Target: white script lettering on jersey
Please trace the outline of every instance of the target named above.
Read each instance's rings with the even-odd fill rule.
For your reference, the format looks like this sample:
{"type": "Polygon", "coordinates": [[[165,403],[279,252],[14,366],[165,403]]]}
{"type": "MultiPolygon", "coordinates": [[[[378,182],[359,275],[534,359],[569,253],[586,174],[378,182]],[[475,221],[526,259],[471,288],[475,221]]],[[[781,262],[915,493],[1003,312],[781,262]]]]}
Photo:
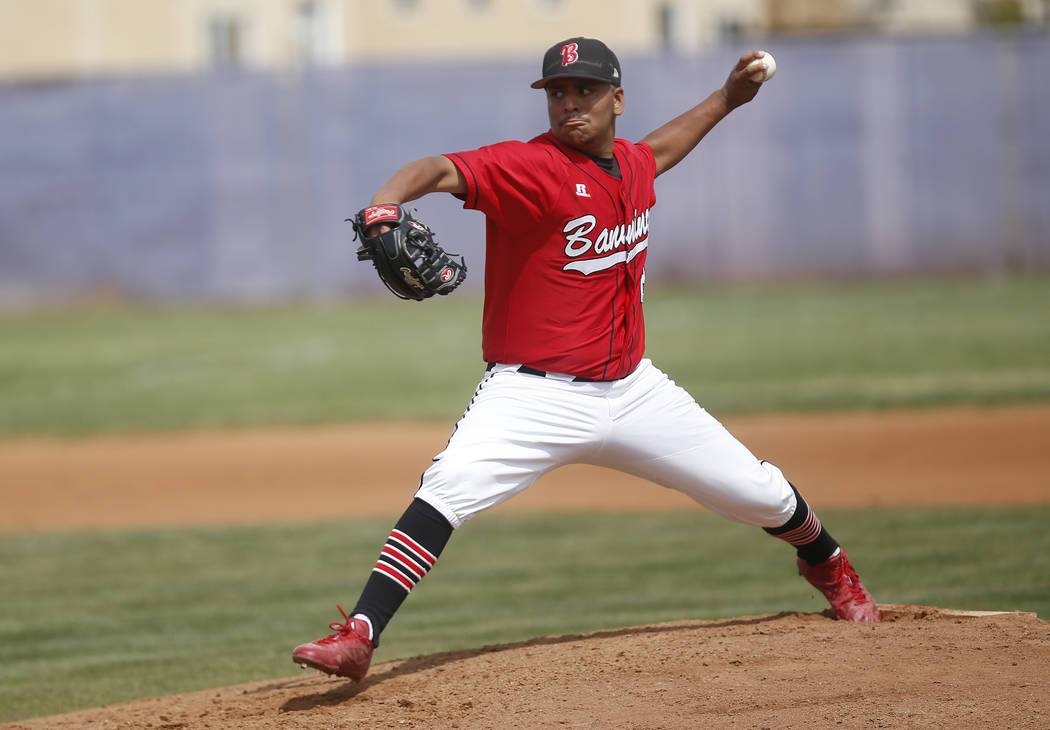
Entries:
{"type": "Polygon", "coordinates": [[[592,251],[597,256],[571,261],[562,268],[566,271],[578,271],[586,275],[607,269],[619,263],[627,263],[647,248],[647,240],[649,228],[649,208],[641,213],[635,212],[635,216],[629,223],[617,225],[612,228],[605,228],[593,239],[588,236],[598,224],[595,215],[588,214],[571,220],[562,228],[566,238],[565,254],[570,258],[577,259],[592,251]]]}

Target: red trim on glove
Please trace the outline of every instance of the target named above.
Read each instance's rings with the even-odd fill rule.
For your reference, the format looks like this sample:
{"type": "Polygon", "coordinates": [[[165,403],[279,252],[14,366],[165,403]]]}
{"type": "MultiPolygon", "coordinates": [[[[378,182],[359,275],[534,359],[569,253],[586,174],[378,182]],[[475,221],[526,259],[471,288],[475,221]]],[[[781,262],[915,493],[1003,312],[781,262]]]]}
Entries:
{"type": "Polygon", "coordinates": [[[389,222],[398,222],[401,218],[401,210],[399,206],[395,204],[379,204],[381,205],[370,206],[364,210],[364,216],[365,226],[369,227],[376,223],[389,222]]]}

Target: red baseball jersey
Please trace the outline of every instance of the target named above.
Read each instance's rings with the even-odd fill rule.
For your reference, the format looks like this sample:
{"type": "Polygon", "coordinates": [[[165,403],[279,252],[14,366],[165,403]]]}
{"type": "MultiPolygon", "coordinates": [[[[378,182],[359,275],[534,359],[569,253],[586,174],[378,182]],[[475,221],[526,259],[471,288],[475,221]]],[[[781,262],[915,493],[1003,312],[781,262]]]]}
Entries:
{"type": "Polygon", "coordinates": [[[446,155],[460,170],[468,183],[463,206],[486,214],[486,261],[482,348],[485,361],[527,365],[542,370],[604,380],[618,379],[634,371],[644,352],[643,288],[650,210],[655,203],[655,160],[649,145],[616,139],[613,150],[621,175],[620,179],[604,171],[588,155],[563,144],[548,132],[526,142],[511,141],[446,155]]]}

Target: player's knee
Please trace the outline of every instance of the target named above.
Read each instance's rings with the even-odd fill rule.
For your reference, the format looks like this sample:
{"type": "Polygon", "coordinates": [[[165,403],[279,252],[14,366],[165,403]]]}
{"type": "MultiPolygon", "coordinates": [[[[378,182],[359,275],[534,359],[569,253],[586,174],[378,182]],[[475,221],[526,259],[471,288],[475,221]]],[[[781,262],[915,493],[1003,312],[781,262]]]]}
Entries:
{"type": "Polygon", "coordinates": [[[483,462],[475,460],[463,460],[452,458],[445,458],[437,462],[425,473],[423,483],[441,484],[444,489],[449,489],[471,493],[477,493],[497,479],[491,468],[483,462]]]}
{"type": "Polygon", "coordinates": [[[764,460],[759,463],[766,475],[767,484],[761,492],[765,498],[765,507],[768,511],[767,519],[773,521],[772,527],[782,524],[792,516],[796,507],[796,498],[794,490],[780,469],[770,462],[764,460]]]}
{"type": "Polygon", "coordinates": [[[442,459],[427,470],[422,479],[420,492],[427,501],[436,501],[443,505],[445,510],[455,515],[454,524],[458,525],[482,511],[498,504],[525,488],[526,484],[517,474],[493,470],[487,462],[468,460],[461,461],[442,459]]]}

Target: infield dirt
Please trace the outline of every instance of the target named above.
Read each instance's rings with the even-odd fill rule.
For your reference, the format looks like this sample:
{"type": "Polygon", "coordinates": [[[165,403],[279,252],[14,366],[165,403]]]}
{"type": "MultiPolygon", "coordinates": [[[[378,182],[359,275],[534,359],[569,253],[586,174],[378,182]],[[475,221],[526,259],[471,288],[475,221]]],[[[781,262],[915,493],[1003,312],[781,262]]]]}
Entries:
{"type": "MultiPolygon", "coordinates": [[[[401,514],[433,456],[445,446],[453,423],[364,424],[294,429],[245,430],[100,437],[81,439],[23,439],[0,442],[0,530],[18,530],[304,521],[401,514]]],[[[1046,462],[1050,436],[1050,405],[1028,407],[744,416],[725,419],[725,426],[758,456],[778,464],[817,508],[877,506],[1050,503],[1050,471],[1046,462]]],[[[496,510],[666,510],[698,507],[680,494],[610,470],[572,465],[551,473],[496,510]]]]}
{"type": "MultiPolygon", "coordinates": [[[[883,624],[859,625],[835,621],[822,614],[787,614],[633,627],[381,663],[361,684],[309,674],[170,697],[161,697],[3,725],[10,728],[564,728],[831,727],[1050,728],[1050,623],[1024,613],[987,614],[910,606],[883,606],[883,624]]],[[[94,528],[203,523],[247,523],[398,514],[410,497],[419,474],[448,437],[452,424],[386,424],[377,425],[60,440],[31,439],[0,442],[0,530],[94,528]]],[[[818,508],[883,505],[1009,504],[1050,502],[1050,474],[1044,462],[1050,423],[1050,406],[847,414],[779,415],[725,419],[728,427],[758,455],[782,465],[818,508]]],[[[606,470],[572,467],[553,473],[498,510],[620,510],[692,508],[682,496],[606,470]]]]}

